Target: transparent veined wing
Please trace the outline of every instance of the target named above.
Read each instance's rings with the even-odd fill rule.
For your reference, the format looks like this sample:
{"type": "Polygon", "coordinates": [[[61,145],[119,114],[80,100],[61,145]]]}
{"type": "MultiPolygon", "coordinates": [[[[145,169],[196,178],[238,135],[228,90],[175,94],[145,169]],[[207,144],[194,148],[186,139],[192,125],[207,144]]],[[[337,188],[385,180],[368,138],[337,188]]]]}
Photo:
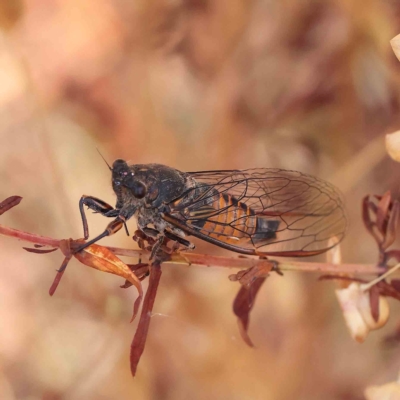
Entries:
{"type": "Polygon", "coordinates": [[[193,172],[187,173],[194,185],[179,198],[169,204],[169,212],[163,217],[169,222],[191,234],[222,247],[245,254],[285,256],[308,256],[322,253],[340,242],[345,234],[347,222],[342,197],[336,188],[328,182],[297,171],[258,168],[246,170],[214,171],[193,172]]]}

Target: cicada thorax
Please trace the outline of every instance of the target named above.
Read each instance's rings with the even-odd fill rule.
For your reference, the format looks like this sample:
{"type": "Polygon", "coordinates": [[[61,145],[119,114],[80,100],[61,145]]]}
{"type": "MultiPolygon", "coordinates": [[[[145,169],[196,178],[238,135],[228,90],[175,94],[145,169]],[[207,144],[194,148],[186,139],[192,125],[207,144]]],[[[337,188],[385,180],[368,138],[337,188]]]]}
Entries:
{"type": "Polygon", "coordinates": [[[276,232],[279,226],[279,221],[273,220],[258,216],[252,208],[232,195],[227,193],[221,193],[214,189],[201,193],[205,190],[199,189],[197,200],[193,199],[197,206],[186,210],[179,204],[179,200],[175,203],[174,208],[182,209],[186,222],[195,229],[200,229],[209,236],[223,242],[236,245],[240,242],[246,241],[250,241],[255,245],[268,241],[276,237],[276,232]]]}

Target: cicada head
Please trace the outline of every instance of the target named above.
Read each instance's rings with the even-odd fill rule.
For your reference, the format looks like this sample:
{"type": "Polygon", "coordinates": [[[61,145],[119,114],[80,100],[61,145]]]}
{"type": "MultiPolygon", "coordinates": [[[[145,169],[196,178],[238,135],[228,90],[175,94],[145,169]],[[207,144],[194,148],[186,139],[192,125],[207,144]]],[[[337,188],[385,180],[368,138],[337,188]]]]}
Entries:
{"type": "Polygon", "coordinates": [[[131,194],[137,199],[141,199],[145,197],[147,193],[147,188],[145,184],[136,178],[134,169],[128,165],[125,161],[121,159],[117,159],[113,164],[112,169],[112,180],[113,188],[118,196],[124,188],[129,189],[131,194]]]}

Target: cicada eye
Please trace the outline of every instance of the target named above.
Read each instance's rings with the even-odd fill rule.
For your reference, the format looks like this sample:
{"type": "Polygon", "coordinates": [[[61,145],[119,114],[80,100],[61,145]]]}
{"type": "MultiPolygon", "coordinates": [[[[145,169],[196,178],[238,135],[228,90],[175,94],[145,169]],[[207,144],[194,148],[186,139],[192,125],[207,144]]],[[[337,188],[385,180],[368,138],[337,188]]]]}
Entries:
{"type": "Polygon", "coordinates": [[[133,194],[136,198],[141,199],[146,196],[147,191],[146,187],[143,183],[136,181],[134,181],[131,187],[133,194]]]}
{"type": "Polygon", "coordinates": [[[126,162],[127,161],[125,161],[121,159],[116,159],[118,160],[115,160],[112,166],[113,175],[116,176],[122,176],[124,173],[125,172],[129,171],[129,168],[126,162]]]}
{"type": "Polygon", "coordinates": [[[115,169],[113,168],[118,168],[118,166],[126,166],[127,164],[125,160],[120,159],[116,159],[113,163],[112,168],[115,169]]]}

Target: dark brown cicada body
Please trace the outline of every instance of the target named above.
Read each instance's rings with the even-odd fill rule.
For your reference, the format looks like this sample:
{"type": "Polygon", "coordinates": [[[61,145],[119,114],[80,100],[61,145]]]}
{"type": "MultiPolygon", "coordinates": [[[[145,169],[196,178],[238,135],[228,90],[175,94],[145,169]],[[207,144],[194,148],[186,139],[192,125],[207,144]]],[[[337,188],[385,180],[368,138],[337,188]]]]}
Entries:
{"type": "Polygon", "coordinates": [[[244,170],[210,171],[200,172],[184,172],[159,164],[128,165],[124,160],[116,160],[112,167],[112,185],[117,197],[115,208],[94,197],[83,196],[80,202],[85,238],[88,239],[88,229],[83,205],[105,216],[115,218],[103,233],[82,246],[80,250],[100,239],[116,232],[133,216],[137,217],[138,229],[161,243],[165,236],[189,248],[195,247],[184,238],[188,235],[192,235],[216,245],[239,253],[262,256],[309,256],[319,254],[338,244],[344,236],[346,228],[346,220],[343,202],[339,193],[332,185],[322,180],[296,171],[263,168],[244,170]]]}

